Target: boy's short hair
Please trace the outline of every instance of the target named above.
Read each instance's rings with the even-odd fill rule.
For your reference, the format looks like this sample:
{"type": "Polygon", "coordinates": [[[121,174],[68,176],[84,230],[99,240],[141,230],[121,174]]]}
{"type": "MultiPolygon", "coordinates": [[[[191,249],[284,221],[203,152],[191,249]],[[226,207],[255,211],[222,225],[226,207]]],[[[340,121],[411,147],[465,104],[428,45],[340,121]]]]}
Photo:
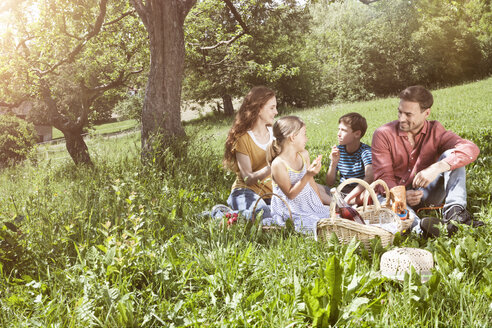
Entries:
{"type": "Polygon", "coordinates": [[[367,129],[367,124],[366,120],[363,116],[358,113],[354,112],[352,112],[344,115],[339,118],[339,124],[343,123],[351,128],[353,132],[357,131],[361,131],[361,134],[360,139],[364,136],[367,129]]]}

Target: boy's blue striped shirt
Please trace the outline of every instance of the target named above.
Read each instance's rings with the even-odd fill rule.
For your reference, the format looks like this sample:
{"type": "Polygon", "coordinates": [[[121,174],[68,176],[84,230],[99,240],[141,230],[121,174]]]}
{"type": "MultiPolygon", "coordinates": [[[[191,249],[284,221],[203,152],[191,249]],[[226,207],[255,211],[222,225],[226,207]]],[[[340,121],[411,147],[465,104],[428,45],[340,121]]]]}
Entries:
{"type": "Polygon", "coordinates": [[[340,159],[337,166],[337,169],[340,173],[340,183],[349,178],[358,178],[363,179],[365,176],[365,166],[372,164],[372,158],[371,147],[363,143],[362,142],[358,150],[351,154],[347,153],[345,145],[339,145],[337,146],[340,151],[340,159]]]}

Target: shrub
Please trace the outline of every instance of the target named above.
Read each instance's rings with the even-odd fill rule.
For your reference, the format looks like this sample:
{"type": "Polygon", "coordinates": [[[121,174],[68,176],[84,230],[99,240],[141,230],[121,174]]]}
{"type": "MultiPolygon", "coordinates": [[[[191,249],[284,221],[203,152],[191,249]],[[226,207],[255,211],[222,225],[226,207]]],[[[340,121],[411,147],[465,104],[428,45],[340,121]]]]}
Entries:
{"type": "Polygon", "coordinates": [[[27,158],[36,142],[36,136],[33,124],[11,115],[0,115],[0,167],[4,167],[8,165],[17,163],[27,158]]]}
{"type": "Polygon", "coordinates": [[[121,119],[134,119],[141,122],[141,114],[143,106],[144,98],[144,94],[145,90],[142,89],[134,94],[129,94],[124,98],[117,103],[113,111],[121,117],[121,119]]]}

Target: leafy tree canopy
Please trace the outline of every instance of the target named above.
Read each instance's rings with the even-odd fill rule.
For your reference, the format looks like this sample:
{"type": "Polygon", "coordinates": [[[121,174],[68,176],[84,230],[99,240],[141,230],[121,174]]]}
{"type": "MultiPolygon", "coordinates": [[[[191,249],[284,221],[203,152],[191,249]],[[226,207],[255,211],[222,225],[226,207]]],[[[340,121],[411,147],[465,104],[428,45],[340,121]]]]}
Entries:
{"type": "Polygon", "coordinates": [[[7,27],[1,37],[0,78],[5,82],[0,87],[0,97],[5,103],[16,104],[26,100],[32,101],[35,105],[35,109],[31,116],[34,121],[52,124],[66,134],[80,134],[91,122],[107,114],[117,100],[123,97],[128,86],[140,85],[144,82],[137,75],[146,69],[148,60],[146,36],[141,22],[136,16],[132,8],[125,2],[102,0],[73,1],[69,0],[50,1],[44,0],[25,0],[9,8],[9,16],[5,23],[7,27]],[[121,92],[113,92],[104,99],[96,100],[111,89],[117,89],[121,92]]]}
{"type": "Polygon", "coordinates": [[[237,1],[233,3],[241,22],[223,0],[206,0],[198,3],[189,14],[185,26],[185,35],[187,55],[186,62],[185,96],[190,99],[207,101],[227,95],[240,96],[254,84],[266,84],[277,90],[281,101],[294,103],[304,101],[303,93],[295,89],[301,87],[308,88],[310,83],[300,86],[295,83],[309,72],[302,57],[302,51],[304,44],[304,34],[309,28],[310,16],[303,6],[298,5],[295,1],[253,1],[249,0],[237,1]]]}

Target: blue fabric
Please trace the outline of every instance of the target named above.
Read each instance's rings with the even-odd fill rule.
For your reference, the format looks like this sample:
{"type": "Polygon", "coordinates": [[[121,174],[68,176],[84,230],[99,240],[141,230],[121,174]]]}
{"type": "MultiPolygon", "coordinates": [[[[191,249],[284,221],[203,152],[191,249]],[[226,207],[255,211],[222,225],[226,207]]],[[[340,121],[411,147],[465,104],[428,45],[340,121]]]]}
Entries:
{"type": "MultiPolygon", "coordinates": [[[[413,208],[417,209],[424,206],[437,205],[444,203],[443,214],[450,208],[455,205],[459,205],[465,209],[467,204],[466,197],[467,199],[466,182],[466,172],[465,167],[461,167],[454,170],[445,172],[441,174],[423,190],[424,194],[421,203],[413,208]]],[[[441,155],[438,161],[442,160],[455,150],[448,150],[441,155]]]]}
{"type": "Polygon", "coordinates": [[[203,212],[203,214],[210,216],[214,219],[220,220],[224,218],[227,214],[231,214],[231,215],[236,213],[239,214],[238,211],[231,211],[231,209],[227,206],[220,204],[218,204],[213,207],[211,211],[207,212],[203,212]]]}
{"type": "Polygon", "coordinates": [[[346,145],[339,145],[337,146],[340,152],[340,159],[337,166],[337,169],[340,173],[340,183],[349,178],[355,178],[364,179],[365,175],[365,167],[372,164],[372,158],[371,147],[361,142],[359,149],[353,153],[349,154],[346,150],[346,145]]]}
{"type": "MultiPolygon", "coordinates": [[[[251,219],[252,215],[253,208],[260,196],[250,189],[244,188],[236,188],[238,189],[233,189],[227,200],[227,204],[234,210],[236,210],[243,214],[244,217],[251,219]]],[[[270,206],[266,203],[270,201],[270,200],[259,199],[255,212],[255,215],[263,209],[263,218],[271,218],[271,213],[270,206]]]]}

